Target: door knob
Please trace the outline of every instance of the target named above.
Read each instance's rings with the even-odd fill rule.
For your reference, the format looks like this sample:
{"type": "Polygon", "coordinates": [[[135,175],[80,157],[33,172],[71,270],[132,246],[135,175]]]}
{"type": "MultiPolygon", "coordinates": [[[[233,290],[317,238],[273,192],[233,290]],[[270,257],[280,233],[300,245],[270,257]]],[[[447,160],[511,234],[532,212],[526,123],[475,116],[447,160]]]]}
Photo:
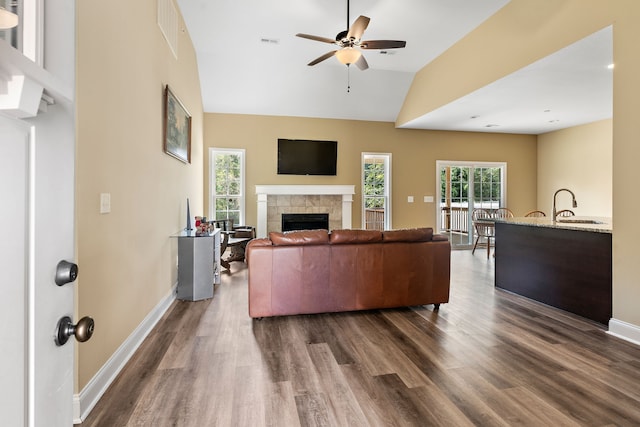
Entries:
{"type": "Polygon", "coordinates": [[[58,263],[56,270],[55,278],[55,282],[58,286],[62,286],[65,284],[70,283],[76,280],[78,273],[78,267],[76,264],[63,260],[58,263]]]}
{"type": "Polygon", "coordinates": [[[86,316],[80,319],[77,324],[74,325],[71,318],[67,316],[61,318],[58,322],[55,339],[56,345],[61,346],[65,344],[72,335],[75,336],[76,340],[80,342],[84,342],[90,339],[93,334],[94,328],[94,320],[90,317],[86,316]]]}

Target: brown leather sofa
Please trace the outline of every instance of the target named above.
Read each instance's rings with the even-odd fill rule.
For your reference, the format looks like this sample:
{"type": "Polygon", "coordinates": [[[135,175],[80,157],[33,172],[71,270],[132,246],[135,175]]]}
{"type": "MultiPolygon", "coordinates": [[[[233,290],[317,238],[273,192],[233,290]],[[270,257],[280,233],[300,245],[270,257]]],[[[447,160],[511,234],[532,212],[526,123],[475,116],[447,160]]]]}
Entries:
{"type": "Polygon", "coordinates": [[[270,232],[268,238],[254,239],[246,246],[249,280],[249,315],[254,318],[274,316],[347,311],[434,304],[438,306],[449,301],[450,269],[450,245],[446,236],[434,235],[431,228],[384,231],[362,230],[334,230],[330,233],[324,230],[299,231],[283,233],[270,232]]]}

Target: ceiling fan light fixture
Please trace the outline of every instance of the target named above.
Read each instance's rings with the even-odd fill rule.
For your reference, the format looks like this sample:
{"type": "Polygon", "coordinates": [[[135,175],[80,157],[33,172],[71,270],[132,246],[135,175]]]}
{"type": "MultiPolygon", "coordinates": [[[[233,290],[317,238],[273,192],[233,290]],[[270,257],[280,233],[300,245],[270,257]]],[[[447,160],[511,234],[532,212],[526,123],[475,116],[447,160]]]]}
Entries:
{"type": "Polygon", "coordinates": [[[7,10],[0,6],[0,30],[4,30],[13,28],[17,26],[19,21],[18,15],[7,10]]]}
{"type": "Polygon", "coordinates": [[[360,51],[351,47],[346,47],[339,50],[334,54],[340,62],[345,65],[349,65],[354,63],[358,61],[358,59],[363,55],[360,51]]]}

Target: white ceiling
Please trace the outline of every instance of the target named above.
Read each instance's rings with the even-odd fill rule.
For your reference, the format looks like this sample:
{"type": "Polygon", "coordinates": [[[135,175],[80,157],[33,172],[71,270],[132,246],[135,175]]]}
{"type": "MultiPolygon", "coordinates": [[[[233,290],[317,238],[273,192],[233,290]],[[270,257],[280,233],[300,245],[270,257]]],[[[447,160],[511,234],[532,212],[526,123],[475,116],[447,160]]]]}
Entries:
{"type": "MultiPolygon", "coordinates": [[[[407,48],[390,50],[385,54],[377,50],[363,51],[370,67],[366,72],[353,67],[348,69],[333,57],[310,68],[306,63],[334,49],[332,45],[295,37],[296,32],[332,38],[347,27],[347,0],[248,0],[242,1],[200,0],[177,0],[196,50],[205,112],[332,118],[395,122],[415,73],[504,6],[509,0],[351,0],[350,23],[362,14],[371,18],[363,40],[390,39],[407,41],[407,48]]],[[[404,125],[408,128],[538,134],[612,117],[612,72],[605,67],[612,62],[612,30],[607,28],[532,65],[404,125]]]]}

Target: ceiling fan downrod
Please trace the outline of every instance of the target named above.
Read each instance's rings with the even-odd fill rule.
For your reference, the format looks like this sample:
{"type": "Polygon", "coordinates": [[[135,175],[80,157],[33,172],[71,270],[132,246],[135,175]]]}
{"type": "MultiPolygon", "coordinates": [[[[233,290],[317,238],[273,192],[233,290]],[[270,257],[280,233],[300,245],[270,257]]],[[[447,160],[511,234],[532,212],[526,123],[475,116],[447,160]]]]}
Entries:
{"type": "Polygon", "coordinates": [[[349,15],[350,7],[350,2],[351,1],[347,0],[347,22],[346,24],[347,32],[350,27],[350,19],[349,15]]]}

